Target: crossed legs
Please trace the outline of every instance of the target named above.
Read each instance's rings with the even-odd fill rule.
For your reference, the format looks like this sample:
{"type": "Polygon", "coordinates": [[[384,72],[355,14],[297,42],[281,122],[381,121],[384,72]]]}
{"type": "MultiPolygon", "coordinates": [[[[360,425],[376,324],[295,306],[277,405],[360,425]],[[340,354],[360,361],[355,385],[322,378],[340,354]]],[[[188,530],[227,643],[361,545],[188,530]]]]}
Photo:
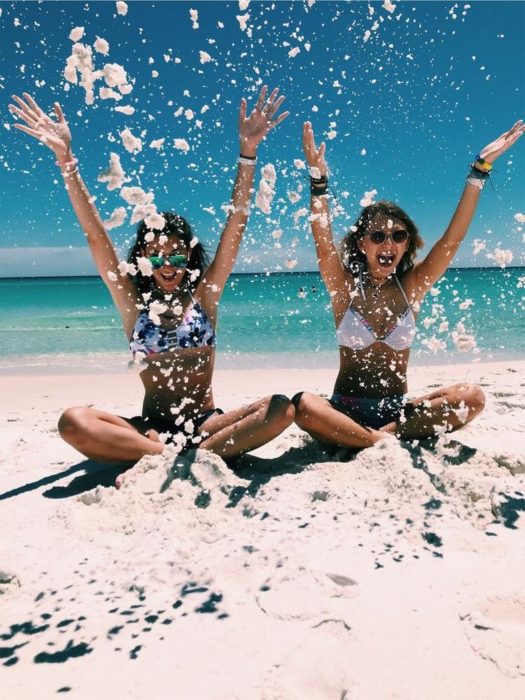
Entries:
{"type": "Polygon", "coordinates": [[[292,400],[296,408],[295,423],[313,437],[322,441],[338,445],[357,449],[371,446],[388,435],[392,434],[403,439],[412,439],[428,437],[437,434],[442,427],[449,431],[456,430],[469,422],[483,410],[485,398],[481,388],[475,385],[461,383],[434,391],[411,401],[413,408],[403,416],[404,420],[399,420],[386,425],[377,430],[362,425],[351,418],[333,408],[327,399],[310,393],[304,392],[295,395],[292,400]]]}
{"type": "Polygon", "coordinates": [[[393,434],[404,439],[415,439],[428,437],[436,434],[442,428],[449,432],[456,430],[473,420],[483,410],[485,403],[485,395],[479,386],[472,384],[460,383],[442,388],[410,401],[413,408],[404,421],[396,421],[382,427],[381,431],[393,434]]]}
{"type": "MultiPolygon", "coordinates": [[[[109,463],[135,463],[146,454],[161,454],[165,446],[159,441],[157,432],[153,430],[142,432],[122,418],[93,408],[83,407],[74,407],[66,410],[60,418],[58,425],[59,432],[63,439],[87,457],[94,460],[109,463]]],[[[293,422],[295,411],[293,405],[284,395],[272,395],[259,400],[247,406],[229,412],[222,415],[214,414],[200,427],[199,432],[203,438],[198,446],[204,449],[208,449],[224,457],[235,457],[264,444],[278,435],[293,422]]]]}

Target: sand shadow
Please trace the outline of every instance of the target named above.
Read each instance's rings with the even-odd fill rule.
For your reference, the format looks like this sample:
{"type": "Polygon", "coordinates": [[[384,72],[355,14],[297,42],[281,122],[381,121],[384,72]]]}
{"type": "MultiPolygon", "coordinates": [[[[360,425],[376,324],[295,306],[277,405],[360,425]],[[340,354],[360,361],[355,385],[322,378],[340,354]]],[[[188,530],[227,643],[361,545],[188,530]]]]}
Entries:
{"type": "MultiPolygon", "coordinates": [[[[254,498],[260,489],[273,478],[287,474],[297,474],[313,464],[332,461],[352,462],[360,451],[325,444],[310,438],[302,446],[289,448],[286,452],[274,458],[263,458],[248,454],[233,460],[225,460],[228,467],[239,477],[250,482],[247,487],[235,487],[231,492],[228,507],[234,507],[246,494],[254,498]]],[[[65,486],[54,486],[41,493],[46,499],[61,499],[74,497],[100,486],[107,488],[114,486],[116,477],[121,473],[132,466],[132,463],[106,464],[87,459],[60,472],[49,475],[0,494],[0,502],[46,486],[78,472],[84,471],[65,486]]],[[[424,452],[434,452],[438,438],[427,438],[414,445],[410,442],[401,443],[410,456],[414,468],[425,472],[433,485],[439,492],[444,493],[445,488],[439,477],[430,471],[426,462],[424,452]]],[[[194,480],[191,468],[196,458],[196,449],[190,449],[181,453],[176,459],[161,487],[161,491],[165,491],[174,479],[194,480]]],[[[443,461],[451,465],[460,465],[471,459],[478,451],[453,440],[448,443],[449,452],[442,456],[443,461]]],[[[205,507],[205,503],[198,502],[199,507],[205,507]]]]}
{"type": "MultiPolygon", "coordinates": [[[[438,437],[428,437],[430,438],[421,439],[415,444],[409,441],[402,441],[402,445],[409,455],[412,462],[413,467],[424,472],[433,486],[441,493],[446,494],[446,489],[444,483],[438,475],[432,472],[429,468],[425,458],[425,452],[435,453],[436,448],[438,441],[438,437]]],[[[447,444],[447,448],[448,452],[442,453],[441,458],[447,465],[459,466],[470,460],[477,452],[476,448],[471,448],[455,440],[450,440],[447,444]]]]}
{"type": "Polygon", "coordinates": [[[86,473],[80,475],[75,478],[65,486],[54,486],[42,493],[43,497],[51,499],[62,499],[80,495],[99,486],[106,487],[111,487],[115,486],[115,481],[118,475],[132,466],[130,463],[120,464],[106,464],[90,460],[86,460],[74,466],[84,469],[86,473]]]}
{"type": "Polygon", "coordinates": [[[250,482],[247,487],[237,486],[233,488],[229,495],[229,501],[226,507],[234,508],[245,495],[255,498],[261,487],[270,482],[272,478],[289,474],[299,474],[313,464],[336,461],[352,461],[359,451],[323,444],[311,438],[303,446],[290,448],[280,456],[273,458],[262,458],[248,454],[234,460],[227,462],[229,467],[239,477],[250,482]]]}
{"type": "Polygon", "coordinates": [[[89,460],[82,461],[60,472],[48,475],[0,494],[0,501],[15,497],[35,490],[61,480],[80,471],[87,472],[74,478],[68,485],[51,487],[42,493],[44,497],[57,499],[71,497],[92,489],[99,485],[104,486],[113,486],[117,475],[130,466],[129,464],[111,465],[89,460]]]}

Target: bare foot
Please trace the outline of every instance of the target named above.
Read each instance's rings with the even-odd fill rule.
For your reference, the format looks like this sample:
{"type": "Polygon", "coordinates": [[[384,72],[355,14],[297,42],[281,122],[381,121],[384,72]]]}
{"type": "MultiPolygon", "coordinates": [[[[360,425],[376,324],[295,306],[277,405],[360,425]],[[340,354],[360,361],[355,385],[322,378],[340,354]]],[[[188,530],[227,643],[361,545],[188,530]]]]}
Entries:
{"type": "Polygon", "coordinates": [[[123,472],[118,475],[115,480],[115,488],[119,490],[122,485],[122,484],[131,470],[131,468],[123,472]]]}
{"type": "Polygon", "coordinates": [[[389,426],[385,426],[377,430],[373,431],[374,433],[374,443],[379,442],[377,441],[388,439],[393,440],[397,440],[397,436],[393,433],[388,430],[389,426]]]}
{"type": "MultiPolygon", "coordinates": [[[[115,484],[115,489],[120,489],[123,483],[127,478],[132,468],[130,468],[121,473],[116,477],[115,484]]],[[[157,444],[159,443],[162,444],[159,433],[153,429],[149,429],[144,435],[153,442],[157,444]]],[[[156,452],[152,453],[156,455],[156,452]]],[[[158,453],[160,454],[162,450],[158,453]]]]}
{"type": "Polygon", "coordinates": [[[150,430],[146,431],[145,436],[154,442],[161,442],[160,435],[155,429],[148,429],[150,430]]]}

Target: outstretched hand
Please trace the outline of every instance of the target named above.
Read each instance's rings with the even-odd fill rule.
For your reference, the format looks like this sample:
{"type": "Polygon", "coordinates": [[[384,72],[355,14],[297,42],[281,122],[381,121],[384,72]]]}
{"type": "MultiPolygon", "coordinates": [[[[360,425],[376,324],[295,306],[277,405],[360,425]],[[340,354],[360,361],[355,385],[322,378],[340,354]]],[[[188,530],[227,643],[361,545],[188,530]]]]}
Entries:
{"type": "Polygon", "coordinates": [[[323,177],[328,175],[328,168],[325,159],[325,154],[326,146],[323,141],[318,148],[316,148],[313,130],[312,126],[310,122],[305,122],[303,128],[303,148],[310,170],[310,175],[315,178],[323,177]]]}
{"type": "Polygon", "coordinates": [[[59,161],[64,161],[70,156],[71,138],[70,130],[58,101],[53,106],[57,121],[52,120],[29,94],[23,93],[24,100],[16,95],[12,96],[18,107],[12,104],[8,105],[11,113],[24,121],[26,125],[15,123],[14,127],[38,139],[52,150],[59,161]]]}
{"type": "Polygon", "coordinates": [[[267,86],[263,86],[260,93],[256,105],[251,113],[247,118],[247,103],[246,99],[242,98],[240,107],[239,124],[240,149],[242,154],[250,157],[255,156],[257,147],[271,129],[275,128],[280,123],[289,115],[289,112],[284,112],[275,119],[273,119],[285,99],[284,96],[277,97],[279,91],[276,87],[272,92],[266,101],[267,86]]]}
{"type": "Polygon", "coordinates": [[[486,146],[480,153],[480,157],[489,163],[493,163],[497,158],[510,148],[525,131],[525,125],[521,119],[515,123],[511,129],[503,133],[495,140],[486,146]]]}

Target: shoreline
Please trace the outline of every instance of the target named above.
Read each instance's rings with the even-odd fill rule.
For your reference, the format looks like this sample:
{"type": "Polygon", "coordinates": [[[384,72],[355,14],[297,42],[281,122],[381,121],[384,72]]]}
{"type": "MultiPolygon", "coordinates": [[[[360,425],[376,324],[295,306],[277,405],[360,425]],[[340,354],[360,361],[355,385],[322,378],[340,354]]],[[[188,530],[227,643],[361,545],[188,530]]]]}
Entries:
{"type": "MultiPolygon", "coordinates": [[[[99,353],[90,352],[86,353],[66,353],[47,355],[33,355],[13,357],[0,357],[0,374],[3,378],[11,376],[47,376],[106,375],[123,375],[127,376],[138,374],[137,367],[129,367],[129,354],[125,352],[105,352],[99,353]]],[[[337,372],[339,364],[339,356],[337,350],[301,353],[248,353],[236,354],[224,352],[216,355],[215,372],[239,370],[311,370],[318,371],[329,370],[337,372]]],[[[505,353],[500,356],[482,353],[478,355],[453,353],[434,355],[413,353],[409,366],[409,373],[413,369],[440,367],[470,367],[499,364],[519,364],[525,362],[525,354],[521,352],[514,354],[505,353]]]]}
{"type": "MultiPolygon", "coordinates": [[[[250,276],[259,275],[263,276],[282,275],[298,276],[316,274],[320,276],[319,268],[315,270],[265,270],[245,272],[239,272],[233,271],[230,276],[250,276]]],[[[43,275],[23,276],[0,276],[0,282],[7,280],[17,280],[21,281],[32,280],[74,279],[86,279],[97,278],[101,279],[99,274],[80,274],[78,275],[57,275],[47,276],[43,275]]],[[[490,270],[494,269],[507,270],[521,269],[525,270],[525,265],[506,265],[503,267],[499,265],[452,266],[447,269],[451,271],[458,270],[490,270]]]]}

